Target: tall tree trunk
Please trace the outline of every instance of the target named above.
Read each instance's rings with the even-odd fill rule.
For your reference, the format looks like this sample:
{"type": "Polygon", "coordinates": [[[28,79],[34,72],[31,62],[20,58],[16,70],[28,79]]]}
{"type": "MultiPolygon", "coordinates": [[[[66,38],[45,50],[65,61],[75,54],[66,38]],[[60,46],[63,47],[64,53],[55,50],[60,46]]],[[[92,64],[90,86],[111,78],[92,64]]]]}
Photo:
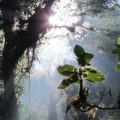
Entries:
{"type": "Polygon", "coordinates": [[[3,68],[4,84],[5,91],[4,94],[4,120],[16,120],[15,116],[17,113],[17,103],[15,95],[14,84],[14,72],[15,66],[13,66],[11,58],[12,59],[11,55],[13,53],[11,52],[10,51],[10,47],[9,45],[5,45],[5,47],[3,51],[3,68]]]}
{"type": "MultiPolygon", "coordinates": [[[[16,65],[18,61],[18,60],[23,54],[27,47],[28,48],[35,46],[38,39],[39,33],[44,34],[44,31],[46,31],[48,23],[48,19],[46,19],[46,14],[48,18],[48,13],[50,10],[52,5],[55,0],[51,0],[51,2],[46,5],[45,8],[36,10],[34,15],[32,15],[30,20],[28,22],[28,27],[26,30],[26,31],[21,30],[14,35],[12,30],[12,26],[14,22],[15,12],[15,10],[11,9],[7,9],[3,8],[2,10],[3,22],[3,27],[5,38],[5,43],[3,51],[3,59],[2,66],[4,85],[4,90],[5,88],[4,97],[4,110],[3,112],[4,120],[17,120],[17,112],[18,112],[17,108],[17,104],[14,87],[14,70],[16,69],[16,65]],[[39,30],[38,28],[39,26],[39,30]]],[[[9,0],[3,0],[3,4],[8,3],[11,1],[9,0]]],[[[15,2],[15,0],[13,1],[10,2],[15,2]]],[[[12,6],[12,3],[11,4],[12,6]]]]}
{"type": "Polygon", "coordinates": [[[14,11],[8,9],[4,9],[3,7],[2,11],[3,19],[3,26],[5,27],[3,27],[5,38],[5,43],[3,51],[3,56],[2,69],[3,73],[4,87],[5,91],[4,94],[3,115],[4,120],[15,120],[17,119],[13,116],[17,114],[14,112],[17,112],[16,101],[14,86],[14,71],[13,71],[15,67],[15,64],[13,64],[12,55],[13,50],[12,45],[13,38],[11,37],[13,37],[12,32],[12,27],[14,20],[14,11]]]}

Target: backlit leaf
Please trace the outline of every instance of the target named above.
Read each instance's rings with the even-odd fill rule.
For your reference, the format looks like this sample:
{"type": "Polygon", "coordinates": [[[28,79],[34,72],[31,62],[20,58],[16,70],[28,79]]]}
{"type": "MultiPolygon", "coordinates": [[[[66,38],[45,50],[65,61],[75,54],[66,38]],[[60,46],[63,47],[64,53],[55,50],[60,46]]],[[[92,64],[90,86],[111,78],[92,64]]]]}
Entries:
{"type": "Polygon", "coordinates": [[[69,76],[73,74],[73,73],[76,68],[74,66],[66,64],[67,65],[61,66],[60,65],[57,69],[59,73],[65,76],[69,76]]]}
{"type": "Polygon", "coordinates": [[[120,71],[120,64],[117,64],[116,68],[118,68],[116,69],[120,71]]]}
{"type": "Polygon", "coordinates": [[[95,68],[91,67],[90,66],[89,72],[93,73],[97,73],[97,70],[95,68]]]}
{"type": "Polygon", "coordinates": [[[83,57],[77,59],[79,65],[84,66],[86,65],[85,58],[83,57]]]}
{"type": "Polygon", "coordinates": [[[87,75],[86,80],[91,81],[89,82],[94,82],[95,83],[100,82],[104,80],[105,80],[105,78],[102,72],[98,72],[94,73],[95,72],[89,72],[88,77],[87,75]]]}
{"type": "Polygon", "coordinates": [[[84,49],[80,46],[78,45],[76,45],[74,49],[74,51],[75,55],[79,58],[84,57],[85,53],[84,49]]]}
{"type": "Polygon", "coordinates": [[[62,80],[61,84],[57,87],[60,89],[64,89],[70,85],[71,84],[70,79],[64,79],[65,80],[62,80]]]}
{"type": "Polygon", "coordinates": [[[118,43],[120,46],[120,37],[118,37],[117,41],[117,45],[118,43]]]}
{"type": "Polygon", "coordinates": [[[86,64],[90,64],[92,57],[93,59],[93,54],[89,53],[86,53],[85,56],[85,60],[86,64]]]}
{"type": "Polygon", "coordinates": [[[80,83],[78,83],[79,81],[78,73],[76,72],[74,72],[71,77],[67,78],[69,79],[64,79],[61,83],[58,88],[60,89],[64,89],[69,86],[69,85],[74,83],[78,84],[80,83]]]}
{"type": "Polygon", "coordinates": [[[77,60],[79,65],[83,66],[88,65],[90,65],[91,59],[93,58],[93,54],[89,53],[85,53],[84,49],[80,46],[78,45],[76,45],[74,49],[74,51],[75,55],[79,58],[77,60]]]}

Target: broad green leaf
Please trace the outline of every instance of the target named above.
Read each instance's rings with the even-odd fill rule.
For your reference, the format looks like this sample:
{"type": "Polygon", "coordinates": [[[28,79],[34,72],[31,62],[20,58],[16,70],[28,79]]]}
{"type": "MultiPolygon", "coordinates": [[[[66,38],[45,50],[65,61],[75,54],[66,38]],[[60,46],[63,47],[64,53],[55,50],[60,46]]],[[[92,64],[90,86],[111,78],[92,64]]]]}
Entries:
{"type": "Polygon", "coordinates": [[[92,57],[93,59],[93,54],[89,53],[86,53],[85,56],[85,60],[86,64],[90,64],[92,57]]]}
{"type": "Polygon", "coordinates": [[[74,72],[72,76],[70,78],[66,79],[64,79],[58,87],[60,89],[64,89],[70,85],[71,84],[75,83],[80,84],[78,83],[79,79],[78,74],[77,72],[74,72]]]}
{"type": "Polygon", "coordinates": [[[73,73],[76,68],[74,66],[66,64],[67,65],[61,66],[60,65],[57,69],[59,73],[65,76],[69,76],[73,74],[73,73]]]}
{"type": "Polygon", "coordinates": [[[64,89],[70,85],[71,84],[70,79],[64,79],[58,87],[60,89],[64,89]]]}
{"type": "Polygon", "coordinates": [[[95,68],[91,67],[88,67],[84,68],[84,69],[82,73],[82,75],[86,78],[89,74],[90,73],[97,73],[97,70],[95,68]]]}
{"type": "Polygon", "coordinates": [[[117,64],[116,69],[120,71],[120,64],[117,64]]]}
{"type": "Polygon", "coordinates": [[[120,37],[118,37],[117,42],[118,45],[120,45],[120,37]]]}
{"type": "Polygon", "coordinates": [[[88,72],[91,73],[97,73],[97,70],[95,68],[91,67],[86,67],[83,72],[83,74],[86,78],[88,76],[88,72]]]}
{"type": "Polygon", "coordinates": [[[83,57],[77,59],[79,65],[84,66],[86,65],[85,58],[83,57]]]}
{"type": "Polygon", "coordinates": [[[75,55],[79,58],[84,57],[85,53],[84,49],[80,46],[78,45],[76,45],[74,49],[74,51],[75,55]]]}
{"type": "Polygon", "coordinates": [[[89,71],[89,72],[93,73],[97,73],[97,70],[95,68],[91,67],[89,71]]]}
{"type": "Polygon", "coordinates": [[[71,78],[72,79],[70,79],[72,84],[75,83],[80,84],[78,83],[79,79],[79,76],[78,78],[79,74],[79,72],[78,74],[77,72],[73,74],[71,78]]]}
{"type": "Polygon", "coordinates": [[[85,53],[84,49],[78,45],[76,45],[74,49],[74,51],[75,55],[79,58],[77,60],[79,65],[83,66],[88,65],[90,65],[91,59],[93,58],[93,54],[89,53],[85,53]]]}
{"type": "Polygon", "coordinates": [[[105,78],[102,72],[98,72],[94,73],[95,72],[89,72],[88,77],[87,75],[86,80],[91,81],[89,82],[94,82],[95,83],[100,82],[104,80],[105,80],[105,78]]]}
{"type": "Polygon", "coordinates": [[[95,73],[98,71],[93,67],[88,67],[88,66],[84,68],[84,72],[89,72],[87,71],[95,73]]]}
{"type": "Polygon", "coordinates": [[[120,52],[120,48],[114,48],[112,51],[113,54],[119,54],[120,52]]]}

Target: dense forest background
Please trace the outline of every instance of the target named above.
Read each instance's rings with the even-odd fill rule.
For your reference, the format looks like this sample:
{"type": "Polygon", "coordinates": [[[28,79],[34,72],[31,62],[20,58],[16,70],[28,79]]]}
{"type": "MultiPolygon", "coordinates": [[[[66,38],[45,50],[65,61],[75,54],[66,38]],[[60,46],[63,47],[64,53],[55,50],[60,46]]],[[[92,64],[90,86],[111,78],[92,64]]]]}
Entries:
{"type": "MultiPolygon", "coordinates": [[[[99,70],[103,72],[99,72],[95,69],[91,68],[91,61],[93,58],[102,61],[102,57],[92,48],[96,47],[103,56],[109,56],[108,53],[111,55],[110,60],[116,60],[116,64],[112,65],[118,69],[112,73],[115,73],[115,75],[116,83],[119,84],[118,78],[120,80],[119,73],[120,67],[119,63],[120,59],[120,26],[119,21],[120,11],[119,7],[120,1],[114,0],[84,0],[86,1],[73,0],[67,4],[64,2],[62,3],[64,7],[62,9],[61,1],[55,0],[11,0],[1,0],[0,3],[0,120],[19,120],[17,119],[31,120],[36,119],[57,120],[65,119],[63,120],[92,119],[100,119],[96,115],[110,116],[109,119],[112,119],[109,113],[114,113],[116,120],[120,118],[119,113],[120,103],[120,99],[119,86],[111,85],[116,88],[115,96],[112,97],[111,86],[105,87],[102,83],[105,78],[105,74],[104,70],[99,70]],[[47,116],[47,118],[43,117],[37,118],[37,113],[32,112],[31,100],[30,91],[29,92],[29,115],[25,114],[25,110],[24,113],[24,118],[21,117],[23,114],[20,114],[20,110],[21,103],[20,98],[22,95],[24,87],[25,89],[24,83],[25,79],[29,81],[29,90],[30,88],[31,71],[33,70],[34,62],[39,60],[38,51],[42,50],[43,45],[46,45],[46,40],[52,40],[56,44],[50,48],[52,52],[52,48],[56,48],[64,44],[63,39],[66,39],[70,41],[68,46],[72,45],[72,49],[69,55],[64,52],[65,50],[62,51],[62,48],[58,50],[63,52],[61,58],[73,58],[69,63],[75,65],[68,65],[66,61],[60,63],[59,60],[55,60],[59,62],[58,67],[55,68],[60,74],[71,77],[65,80],[64,77],[60,77],[64,81],[57,83],[59,89],[62,89],[56,99],[56,95],[52,92],[50,98],[49,97],[50,102],[48,105],[48,116],[46,111],[42,110],[43,111],[43,115],[47,116]],[[50,17],[55,15],[59,13],[60,17],[64,17],[60,19],[61,22],[66,15],[68,19],[62,23],[55,21],[55,18],[51,19],[52,23],[50,23],[50,17]],[[87,34],[90,35],[87,39],[99,39],[97,40],[83,43],[83,38],[85,38],[87,34]],[[99,96],[101,104],[94,104],[99,96]],[[102,110],[97,113],[97,109],[104,109],[108,112],[102,112],[102,110]],[[65,33],[57,34],[56,35],[55,31],[62,31],[65,33]],[[101,84],[96,87],[93,87],[97,81],[101,84]],[[104,41],[101,46],[96,46],[100,44],[98,40],[104,41]],[[53,40],[57,38],[61,42],[57,43],[53,40]],[[92,102],[94,102],[90,104],[87,100],[87,96],[92,102]],[[68,13],[64,11],[65,8],[70,11],[68,13]],[[103,99],[106,95],[105,102],[101,102],[103,99]],[[103,37],[102,35],[110,37],[110,39],[103,37]],[[80,67],[77,72],[75,66],[80,67]],[[90,92],[95,90],[94,88],[100,92],[90,92]],[[59,99],[61,103],[57,104],[57,99],[59,99]],[[83,83],[84,79],[88,80],[88,82],[83,83]],[[94,45],[90,48],[87,47],[91,45],[89,44],[94,45]],[[108,46],[103,46],[107,43],[108,41],[108,46]],[[62,117],[57,117],[59,113],[62,117]],[[100,35],[95,37],[96,33],[100,35]],[[56,107],[58,105],[59,109],[58,111],[56,107]],[[91,21],[91,23],[85,22],[87,21],[91,21]],[[76,44],[80,44],[79,45],[75,47],[76,44]],[[77,56],[77,63],[75,62],[77,56]],[[90,95],[88,97],[87,91],[90,95]],[[76,57],[73,54],[74,51],[76,57]],[[62,64],[64,66],[59,66],[62,64]],[[107,100],[107,98],[112,100],[107,100]],[[73,60],[74,62],[70,62],[73,60]],[[73,100],[72,102],[69,100],[73,100]]],[[[46,63],[48,64],[46,68],[41,68],[44,70],[50,67],[51,71],[52,71],[51,63],[46,63]]],[[[53,78],[58,79],[59,73],[53,78]]],[[[104,63],[100,63],[101,65],[108,62],[105,61],[104,63]]],[[[108,71],[112,72],[108,66],[108,71]]],[[[57,89],[56,88],[52,90],[54,91],[57,89]]],[[[94,63],[92,65],[96,67],[94,63]]],[[[48,87],[45,84],[44,87],[48,87]]],[[[111,63],[108,64],[111,66],[111,63]]],[[[54,61],[54,57],[52,61],[54,61]]],[[[42,90],[41,88],[38,89],[42,90]]]]}

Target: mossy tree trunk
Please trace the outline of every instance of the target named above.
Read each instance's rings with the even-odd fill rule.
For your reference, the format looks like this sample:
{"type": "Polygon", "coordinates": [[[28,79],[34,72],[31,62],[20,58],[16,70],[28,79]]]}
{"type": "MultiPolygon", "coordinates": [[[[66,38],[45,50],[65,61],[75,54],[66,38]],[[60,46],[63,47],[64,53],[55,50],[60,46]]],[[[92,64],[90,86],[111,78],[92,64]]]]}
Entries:
{"type": "MultiPolygon", "coordinates": [[[[5,39],[5,43],[2,56],[3,57],[2,62],[2,71],[3,75],[4,87],[5,90],[4,95],[3,110],[1,114],[2,114],[3,120],[17,120],[17,110],[18,112],[17,106],[17,102],[15,94],[14,79],[15,76],[14,71],[16,69],[16,65],[19,59],[24,53],[26,49],[30,48],[34,48],[36,47],[36,43],[38,39],[40,32],[43,36],[44,35],[48,26],[48,19],[49,13],[51,9],[51,7],[55,0],[49,0],[51,1],[45,4],[47,5],[43,8],[42,9],[38,7],[38,8],[35,12],[35,14],[31,15],[31,16],[27,22],[28,26],[26,30],[21,29],[15,33],[13,32],[12,28],[15,21],[14,22],[16,10],[17,9],[13,6],[17,4],[17,0],[14,0],[10,2],[9,0],[4,0],[2,2],[5,4],[2,4],[3,6],[4,5],[2,9],[1,10],[2,14],[3,28],[2,28],[4,33],[5,39]],[[12,7],[11,7],[7,5],[9,2],[12,7]]],[[[0,3],[0,8],[1,6],[1,5],[0,3]]]]}

